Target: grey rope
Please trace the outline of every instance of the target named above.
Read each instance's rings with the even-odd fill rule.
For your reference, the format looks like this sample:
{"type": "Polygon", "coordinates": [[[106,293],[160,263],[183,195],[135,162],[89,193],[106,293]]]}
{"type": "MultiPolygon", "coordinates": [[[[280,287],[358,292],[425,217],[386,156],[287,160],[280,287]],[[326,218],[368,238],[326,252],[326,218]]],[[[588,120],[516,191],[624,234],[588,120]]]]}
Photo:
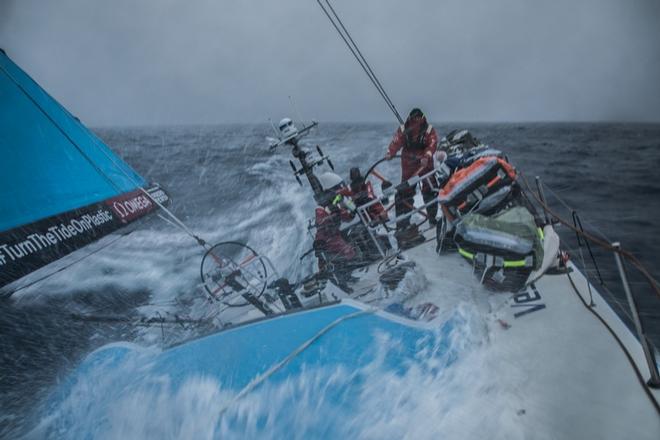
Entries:
{"type": "Polygon", "coordinates": [[[368,314],[374,313],[377,309],[371,308],[342,316],[332,322],[324,327],[313,336],[298,347],[283,359],[274,365],[265,372],[257,376],[235,395],[234,398],[219,411],[220,417],[233,405],[282,368],[300,354],[308,348],[315,342],[332,329],[344,321],[368,314]]]}
{"type": "Polygon", "coordinates": [[[334,9],[328,0],[324,0],[332,14],[332,16],[321,2],[321,0],[317,0],[318,4],[332,24],[368,77],[388,106],[399,122],[402,126],[404,121],[383,87],[348,31],[334,9]]]}
{"type": "MultiPolygon", "coordinates": [[[[107,150],[99,145],[99,140],[86,131],[87,135],[92,141],[93,143],[122,173],[127,178],[146,196],[169,217],[170,221],[167,223],[179,228],[192,238],[195,239],[198,244],[206,250],[210,250],[210,247],[205,240],[204,240],[196,234],[173,213],[166,207],[158,201],[146,190],[121,166],[117,162],[115,158],[106,151],[107,150]]],[[[165,220],[165,217],[158,215],[161,219],[165,220]]]]}

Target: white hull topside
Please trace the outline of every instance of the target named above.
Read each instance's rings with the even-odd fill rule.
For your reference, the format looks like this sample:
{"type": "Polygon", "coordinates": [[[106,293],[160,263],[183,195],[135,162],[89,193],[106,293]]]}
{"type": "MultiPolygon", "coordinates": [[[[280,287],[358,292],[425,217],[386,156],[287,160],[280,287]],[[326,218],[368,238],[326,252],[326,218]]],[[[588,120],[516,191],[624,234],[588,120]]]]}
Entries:
{"type": "MultiPolygon", "coordinates": [[[[484,351],[482,372],[520,402],[520,411],[524,411],[518,422],[528,438],[569,438],[660,439],[660,417],[626,354],[628,352],[645,382],[651,376],[640,343],[611,308],[594,286],[590,286],[594,306],[590,308],[588,281],[574,263],[568,262],[569,274],[545,275],[518,294],[479,292],[490,297],[487,301],[472,298],[485,304],[489,336],[484,351]],[[620,339],[625,351],[608,328],[620,339]]],[[[443,279],[457,277],[457,273],[471,270],[469,265],[454,254],[437,256],[434,251],[435,243],[430,243],[408,252],[426,274],[433,274],[432,284],[442,285],[443,279]]],[[[660,389],[651,390],[656,400],[660,400],[660,389]]]]}

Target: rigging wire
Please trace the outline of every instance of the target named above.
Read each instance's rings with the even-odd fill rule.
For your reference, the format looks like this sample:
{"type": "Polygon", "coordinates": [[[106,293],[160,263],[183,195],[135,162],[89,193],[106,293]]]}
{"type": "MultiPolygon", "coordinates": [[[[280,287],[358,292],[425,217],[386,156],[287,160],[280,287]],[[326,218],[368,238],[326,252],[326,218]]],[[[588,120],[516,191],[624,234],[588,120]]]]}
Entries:
{"type": "MultiPolygon", "coordinates": [[[[627,301],[623,301],[615,297],[611,290],[605,284],[601,284],[599,292],[607,294],[607,298],[604,298],[608,303],[616,305],[618,312],[619,312],[633,323],[633,319],[627,301]]],[[[562,241],[562,245],[565,250],[568,251],[569,255],[578,255],[581,253],[580,248],[575,248],[569,245],[566,241],[562,241]]],[[[580,268],[586,276],[588,280],[595,275],[595,271],[587,266],[583,258],[581,258],[583,267],[580,268]]],[[[646,285],[646,281],[642,281],[643,284],[646,285]]],[[[588,286],[591,284],[589,281],[588,286]]]]}
{"type": "MultiPolygon", "coordinates": [[[[140,183],[123,168],[107,150],[99,145],[99,139],[93,136],[87,129],[82,129],[83,133],[91,140],[94,146],[106,156],[124,176],[152,201],[157,206],[169,216],[176,225],[186,233],[196,240],[199,245],[208,250],[206,242],[191,230],[175,215],[161,203],[154,198],[148,191],[144,189],[140,183]]],[[[123,193],[122,189],[98,166],[54,119],[25,89],[7,70],[0,66],[0,68],[7,76],[53,125],[74,147],[95,170],[98,174],[105,178],[118,193],[123,193]]],[[[53,101],[68,114],[71,115],[67,110],[54,100],[53,101]]]]}
{"type": "MultiPolygon", "coordinates": [[[[558,193],[549,186],[547,184],[543,184],[544,189],[546,189],[550,194],[554,196],[557,201],[566,209],[571,212],[576,210],[570,206],[560,197],[558,193]]],[[[610,242],[615,241],[610,238],[601,230],[592,223],[591,224],[588,220],[584,220],[584,222],[589,228],[589,229],[593,230],[600,235],[603,240],[610,242]]]]}
{"type": "MultiPolygon", "coordinates": [[[[165,206],[157,200],[132,176],[117,162],[114,156],[110,154],[99,144],[99,140],[91,135],[88,131],[85,131],[87,135],[93,143],[115,166],[127,178],[145,195],[159,208],[168,216],[170,220],[168,223],[178,228],[191,237],[203,248],[208,251],[210,248],[206,241],[196,234],[181,220],[171,211],[165,206]]],[[[159,215],[160,219],[165,219],[163,216],[159,215]]]]}
{"type": "MultiPolygon", "coordinates": [[[[597,318],[606,328],[611,335],[615,340],[623,352],[634,371],[637,379],[657,413],[660,414],[660,404],[644,379],[642,373],[636,363],[632,355],[615,331],[598,312],[591,307],[582,296],[569,272],[565,273],[571,286],[585,308],[597,318]]],[[[589,284],[589,280],[585,281],[589,284]]]]}
{"type": "Polygon", "coordinates": [[[528,191],[539,205],[547,212],[559,222],[579,235],[595,244],[605,250],[617,253],[630,262],[644,277],[656,295],[660,298],[660,286],[656,280],[639,260],[638,258],[629,251],[622,248],[613,246],[612,244],[593,235],[585,231],[580,229],[561,217],[544,202],[535,192],[523,174],[519,174],[528,191]]]}
{"type": "Polygon", "coordinates": [[[198,319],[182,317],[175,315],[172,317],[164,317],[158,312],[156,316],[137,318],[133,318],[121,316],[105,315],[92,315],[72,313],[68,317],[73,321],[112,324],[130,324],[138,326],[148,327],[168,325],[178,325],[185,329],[196,326],[207,325],[210,323],[210,319],[198,319]]]}
{"type": "Polygon", "coordinates": [[[361,52],[358,46],[353,39],[340,18],[333,7],[328,0],[324,0],[344,32],[361,58],[378,87],[383,93],[387,101],[390,105],[400,123],[404,124],[403,123],[402,119],[395,106],[374,72],[364,56],[361,52]]]}
{"type": "MultiPolygon", "coordinates": [[[[53,99],[54,103],[79,123],[84,134],[92,143],[128,180],[169,217],[169,221],[159,213],[160,218],[166,220],[170,224],[180,229],[195,240],[201,247],[208,251],[212,248],[201,237],[196,234],[181,220],[147,191],[137,179],[126,170],[122,163],[117,161],[116,156],[112,155],[98,139],[59,103],[53,99]]],[[[0,66],[0,69],[16,86],[69,142],[103,179],[104,178],[117,193],[121,194],[125,191],[98,165],[94,161],[59,124],[4,67],[0,66]]],[[[121,238],[126,236],[133,232],[132,230],[119,236],[110,242],[94,250],[64,266],[33,281],[19,287],[5,295],[10,296],[21,290],[26,289],[65,270],[112,245],[121,238]]],[[[143,320],[137,325],[146,325],[150,320],[143,320]]],[[[177,318],[176,323],[181,323],[181,319],[177,318]]],[[[160,320],[161,326],[166,322],[160,320]]]]}
{"type": "Polygon", "coordinates": [[[8,294],[3,293],[2,296],[11,296],[17,292],[28,288],[55,275],[56,274],[68,269],[78,263],[107,248],[116,242],[120,239],[130,234],[135,231],[130,231],[123,234],[119,234],[115,239],[108,243],[90,252],[66,265],[61,267],[56,270],[45,275],[37,279],[19,287],[7,293],[8,294]]]}
{"type": "Polygon", "coordinates": [[[300,112],[291,95],[289,95],[288,98],[292,107],[294,110],[300,122],[303,122],[303,118],[301,113],[300,112]]]}
{"type": "Polygon", "coordinates": [[[325,0],[327,7],[322,4],[321,0],[317,0],[318,4],[349,49],[363,70],[386,103],[401,125],[403,125],[404,121],[399,112],[368,63],[360,50],[329,1],[325,0]]]}
{"type": "MultiPolygon", "coordinates": [[[[106,156],[109,159],[119,168],[122,173],[136,185],[141,192],[145,195],[159,208],[169,217],[171,221],[167,222],[180,229],[196,241],[200,246],[206,250],[209,250],[210,248],[206,241],[196,234],[181,220],[171,211],[154,197],[131,176],[122,168],[118,165],[113,157],[107,153],[104,149],[97,145],[97,146],[106,156]]],[[[160,219],[164,219],[164,217],[159,215],[160,219]]],[[[92,138],[95,142],[96,145],[96,141],[92,138]]]]}

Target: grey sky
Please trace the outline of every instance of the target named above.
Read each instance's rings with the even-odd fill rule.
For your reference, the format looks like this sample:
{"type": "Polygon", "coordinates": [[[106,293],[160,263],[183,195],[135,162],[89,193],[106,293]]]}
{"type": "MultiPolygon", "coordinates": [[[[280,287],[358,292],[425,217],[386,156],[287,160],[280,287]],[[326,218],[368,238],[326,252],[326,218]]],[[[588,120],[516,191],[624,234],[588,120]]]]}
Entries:
{"type": "MultiPolygon", "coordinates": [[[[188,123],[258,122],[292,113],[287,96],[292,95],[304,116],[327,121],[394,121],[392,116],[313,0],[110,0],[0,0],[0,47],[73,112],[90,125],[130,125],[188,123]]],[[[660,121],[660,2],[656,0],[362,0],[337,0],[333,3],[402,113],[420,105],[435,121],[623,120],[660,121]]]]}

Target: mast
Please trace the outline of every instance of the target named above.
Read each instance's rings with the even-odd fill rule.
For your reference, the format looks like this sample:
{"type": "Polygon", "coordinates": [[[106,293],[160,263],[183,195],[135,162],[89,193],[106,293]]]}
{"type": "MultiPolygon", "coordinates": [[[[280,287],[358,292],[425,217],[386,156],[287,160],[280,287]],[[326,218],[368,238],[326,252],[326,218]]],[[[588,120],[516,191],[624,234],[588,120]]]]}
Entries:
{"type": "Polygon", "coordinates": [[[299,161],[302,168],[298,171],[305,175],[316,197],[321,194],[323,190],[319,181],[313,171],[315,163],[306,161],[309,153],[300,147],[297,138],[294,138],[286,142],[292,146],[292,155],[299,161]]]}
{"type": "Polygon", "coordinates": [[[310,151],[303,148],[300,144],[301,138],[308,133],[313,128],[317,126],[318,122],[314,121],[309,125],[304,126],[301,130],[298,130],[289,118],[284,118],[281,123],[285,124],[280,129],[281,133],[276,132],[277,136],[282,135],[279,139],[267,138],[271,143],[270,148],[271,151],[282,145],[286,145],[292,148],[291,152],[294,157],[300,164],[301,168],[297,168],[293,161],[289,161],[297,182],[302,186],[301,175],[306,177],[313,191],[316,200],[323,194],[323,189],[318,178],[314,173],[314,168],[325,161],[334,172],[334,166],[328,156],[324,154],[320,147],[317,144],[316,149],[319,158],[310,158],[310,151]]]}

